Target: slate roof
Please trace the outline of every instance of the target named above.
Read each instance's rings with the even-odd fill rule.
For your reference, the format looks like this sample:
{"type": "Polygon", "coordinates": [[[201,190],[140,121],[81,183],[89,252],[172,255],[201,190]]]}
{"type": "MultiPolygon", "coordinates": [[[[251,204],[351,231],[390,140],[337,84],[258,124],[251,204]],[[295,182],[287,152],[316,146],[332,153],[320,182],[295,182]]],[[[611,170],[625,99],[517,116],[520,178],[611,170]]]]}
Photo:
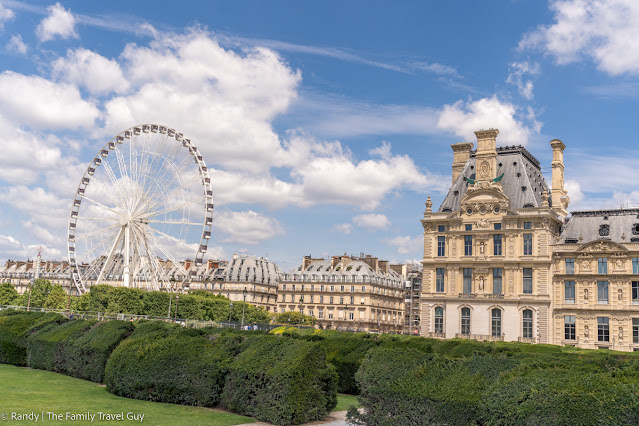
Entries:
{"type": "Polygon", "coordinates": [[[583,211],[572,212],[572,216],[568,219],[568,223],[564,226],[560,238],[560,243],[575,243],[584,244],[592,241],[604,239],[619,243],[639,241],[639,209],[618,209],[614,210],[583,211]]]}
{"type": "MultiPolygon", "coordinates": [[[[541,195],[544,189],[551,191],[542,174],[539,161],[522,146],[514,146],[497,148],[497,164],[498,168],[496,176],[505,173],[501,181],[503,191],[510,200],[510,209],[518,209],[529,207],[540,207],[542,202],[541,195]]],[[[462,171],[452,186],[440,207],[438,212],[455,211],[460,210],[460,201],[466,192],[468,184],[463,178],[475,179],[475,168],[476,162],[474,150],[462,171]]]]}

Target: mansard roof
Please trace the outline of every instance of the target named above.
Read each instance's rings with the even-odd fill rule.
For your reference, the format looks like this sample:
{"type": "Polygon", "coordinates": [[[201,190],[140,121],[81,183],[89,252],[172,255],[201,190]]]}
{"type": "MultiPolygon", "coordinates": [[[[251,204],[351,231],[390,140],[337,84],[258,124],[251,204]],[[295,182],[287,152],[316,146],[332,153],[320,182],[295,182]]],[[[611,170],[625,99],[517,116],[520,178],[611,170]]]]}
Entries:
{"type": "Polygon", "coordinates": [[[560,239],[560,243],[584,244],[598,240],[603,240],[612,241],[618,243],[639,242],[639,209],[616,209],[612,210],[582,211],[573,212],[567,223],[564,227],[560,239]]]}
{"type": "MultiPolygon", "coordinates": [[[[539,161],[521,146],[497,147],[497,176],[504,174],[501,183],[503,191],[510,201],[510,209],[518,209],[532,207],[540,207],[542,203],[541,195],[544,189],[550,191],[541,171],[539,161]]],[[[468,184],[463,178],[475,179],[475,168],[476,162],[475,153],[471,152],[471,157],[447,194],[438,211],[441,212],[456,211],[460,210],[460,201],[466,192],[468,184]]]]}

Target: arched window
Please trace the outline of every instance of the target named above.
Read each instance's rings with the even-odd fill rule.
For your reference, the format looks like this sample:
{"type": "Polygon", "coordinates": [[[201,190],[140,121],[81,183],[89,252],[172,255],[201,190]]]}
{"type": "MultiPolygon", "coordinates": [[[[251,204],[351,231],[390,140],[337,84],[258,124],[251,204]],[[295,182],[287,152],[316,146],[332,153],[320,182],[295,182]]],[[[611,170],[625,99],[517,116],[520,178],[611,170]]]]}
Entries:
{"type": "Polygon", "coordinates": [[[443,307],[437,307],[436,306],[435,311],[434,332],[437,333],[443,334],[444,326],[443,307]]]}
{"type": "Polygon", "coordinates": [[[492,336],[501,336],[501,310],[496,308],[492,310],[491,321],[491,332],[492,336]]]}
{"type": "Polygon", "coordinates": [[[532,338],[533,336],[533,314],[532,310],[528,309],[527,309],[523,311],[523,337],[526,338],[532,338]]]}
{"type": "Polygon", "coordinates": [[[466,308],[462,308],[461,313],[461,334],[468,335],[470,334],[470,308],[464,307],[466,308]]]}

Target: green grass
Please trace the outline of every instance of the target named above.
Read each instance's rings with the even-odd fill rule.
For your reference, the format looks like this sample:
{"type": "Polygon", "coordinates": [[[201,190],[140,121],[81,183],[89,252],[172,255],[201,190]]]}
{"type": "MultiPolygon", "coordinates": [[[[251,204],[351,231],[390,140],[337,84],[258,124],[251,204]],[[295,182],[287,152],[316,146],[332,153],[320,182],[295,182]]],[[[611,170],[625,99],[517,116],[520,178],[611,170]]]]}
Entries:
{"type": "Polygon", "coordinates": [[[35,413],[41,415],[45,412],[45,423],[68,424],[89,424],[90,422],[69,421],[55,422],[47,420],[47,410],[59,414],[89,412],[96,415],[94,423],[99,423],[96,412],[113,413],[124,413],[125,421],[116,423],[139,423],[139,421],[126,421],[127,413],[144,414],[143,423],[157,425],[233,425],[255,422],[252,418],[221,411],[204,408],[135,400],[116,396],[107,392],[105,387],[94,383],[50,372],[0,364],[0,416],[4,413],[35,413]]]}
{"type": "Polygon", "coordinates": [[[337,406],[332,410],[333,412],[338,411],[343,411],[348,409],[352,405],[359,407],[360,405],[357,399],[357,396],[351,395],[342,394],[338,394],[337,400],[338,398],[337,406]]]}

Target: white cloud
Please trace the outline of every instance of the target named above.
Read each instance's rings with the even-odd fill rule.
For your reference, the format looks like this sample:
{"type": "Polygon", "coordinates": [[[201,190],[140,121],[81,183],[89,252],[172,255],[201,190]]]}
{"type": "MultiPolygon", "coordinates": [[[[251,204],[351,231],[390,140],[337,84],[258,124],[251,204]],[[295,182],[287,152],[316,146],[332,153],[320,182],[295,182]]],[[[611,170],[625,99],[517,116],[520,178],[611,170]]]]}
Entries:
{"type": "Polygon", "coordinates": [[[353,227],[352,224],[348,223],[340,223],[342,224],[337,224],[333,226],[333,230],[336,232],[342,233],[346,235],[350,235],[352,231],[353,227]]]}
{"type": "Polygon", "coordinates": [[[0,4],[0,29],[1,31],[4,27],[5,22],[12,20],[15,16],[15,14],[12,10],[7,8],[2,4],[0,4]]]}
{"type": "Polygon", "coordinates": [[[0,193],[0,202],[4,202],[21,211],[28,217],[31,222],[38,224],[38,226],[45,226],[52,234],[65,234],[68,221],[68,216],[70,212],[71,199],[63,199],[48,191],[41,187],[31,188],[21,185],[9,187],[6,191],[0,193]]]}
{"type": "Polygon", "coordinates": [[[42,255],[43,259],[61,259],[62,252],[58,249],[39,244],[29,245],[25,245],[18,240],[11,236],[0,235],[0,259],[13,258],[11,259],[23,260],[35,258],[38,252],[42,250],[42,255]]]}
{"type": "Polygon", "coordinates": [[[47,8],[49,15],[40,22],[36,28],[36,35],[41,42],[52,40],[58,37],[62,39],[74,38],[78,38],[78,35],[75,31],[75,19],[71,12],[63,7],[59,2],[54,5],[50,6],[47,8]]]}
{"type": "Polygon", "coordinates": [[[388,228],[391,224],[390,220],[386,216],[382,214],[364,214],[353,217],[353,222],[356,226],[365,228],[369,230],[373,230],[384,229],[388,228]]]}
{"type": "Polygon", "coordinates": [[[397,236],[396,238],[384,240],[385,243],[396,248],[397,252],[401,254],[406,254],[419,252],[423,247],[423,237],[397,236]]]}
{"type": "Polygon", "coordinates": [[[509,74],[506,81],[516,86],[519,92],[525,99],[530,100],[533,98],[533,90],[534,86],[531,80],[526,80],[526,75],[533,76],[539,74],[539,64],[537,63],[531,64],[526,61],[521,62],[514,62],[509,65],[509,74]]]}
{"type": "Polygon", "coordinates": [[[535,121],[527,125],[517,118],[520,113],[517,107],[510,103],[499,100],[496,96],[489,98],[483,98],[479,100],[465,102],[459,101],[451,105],[444,106],[439,117],[437,124],[438,129],[449,131],[467,140],[475,140],[474,131],[481,129],[497,128],[500,132],[500,138],[504,144],[527,144],[529,137],[534,133],[539,133],[541,122],[535,121]]]}
{"type": "Polygon", "coordinates": [[[23,41],[21,35],[12,35],[9,41],[6,45],[6,50],[14,52],[21,54],[25,54],[28,49],[27,45],[23,41]]]}
{"type": "Polygon", "coordinates": [[[250,210],[241,212],[218,212],[214,219],[214,226],[216,230],[228,236],[220,240],[226,242],[255,245],[279,235],[284,235],[284,230],[279,222],[275,219],[250,210]]]}
{"type": "Polygon", "coordinates": [[[450,66],[437,63],[433,63],[417,61],[410,64],[413,69],[425,71],[444,76],[453,77],[460,77],[456,69],[450,66]]]}
{"type": "Polygon", "coordinates": [[[596,63],[599,69],[611,75],[630,74],[639,74],[639,3],[633,0],[555,0],[549,4],[555,21],[552,25],[541,26],[524,36],[519,45],[521,49],[537,48],[554,57],[558,64],[566,64],[578,61],[585,57],[589,58],[596,63]]]}
{"type": "Polygon", "coordinates": [[[73,50],[68,50],[66,58],[60,58],[53,62],[52,67],[52,72],[54,77],[84,88],[90,93],[96,95],[103,95],[112,92],[122,93],[128,89],[129,84],[124,77],[121,69],[117,61],[109,59],[87,49],[80,48],[73,50]]]}
{"type": "Polygon", "coordinates": [[[0,76],[0,111],[7,117],[14,120],[19,124],[39,129],[70,129],[85,128],[92,125],[100,114],[95,104],[83,100],[76,86],[60,83],[55,83],[35,75],[29,76],[5,70],[0,76]]]}

